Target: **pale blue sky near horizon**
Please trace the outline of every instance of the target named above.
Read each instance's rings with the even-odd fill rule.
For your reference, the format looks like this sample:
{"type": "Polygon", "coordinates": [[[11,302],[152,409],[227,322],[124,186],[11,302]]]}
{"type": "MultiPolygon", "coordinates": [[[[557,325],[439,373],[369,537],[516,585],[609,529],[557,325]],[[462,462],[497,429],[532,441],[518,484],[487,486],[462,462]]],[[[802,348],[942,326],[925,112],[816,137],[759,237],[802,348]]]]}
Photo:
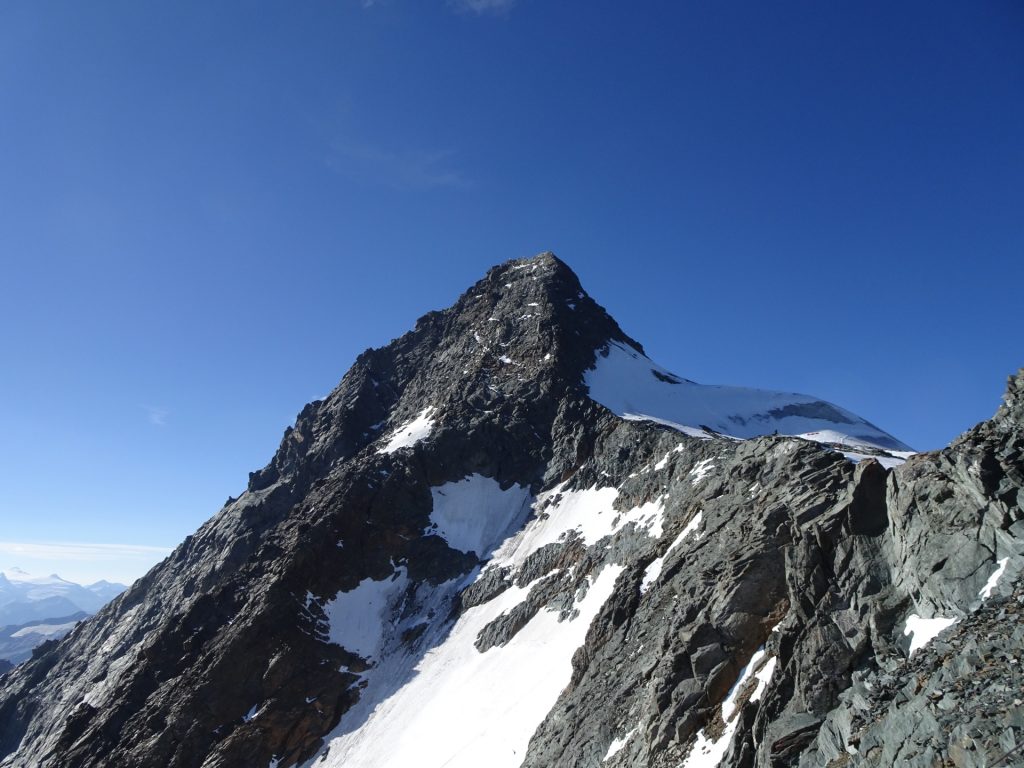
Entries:
{"type": "Polygon", "coordinates": [[[0,5],[0,320],[2,324],[0,564],[82,580],[131,580],[187,535],[245,487],[248,472],[265,464],[302,404],[328,393],[363,348],[387,344],[427,311],[446,306],[495,263],[552,249],[578,273],[585,287],[660,364],[692,380],[812,393],[856,412],[920,450],[938,448],[997,409],[1007,376],[1024,363],[1019,333],[1024,277],[1024,5],[1018,2],[753,2],[482,0],[310,0],[304,3],[12,2],[0,5]]]}

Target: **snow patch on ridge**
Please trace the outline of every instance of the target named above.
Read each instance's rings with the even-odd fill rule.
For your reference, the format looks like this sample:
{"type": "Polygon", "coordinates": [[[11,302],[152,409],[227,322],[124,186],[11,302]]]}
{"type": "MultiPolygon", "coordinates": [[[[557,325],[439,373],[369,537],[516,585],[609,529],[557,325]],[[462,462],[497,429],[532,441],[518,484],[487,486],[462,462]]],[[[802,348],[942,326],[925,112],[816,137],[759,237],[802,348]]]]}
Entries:
{"type": "Polygon", "coordinates": [[[681,443],[669,452],[665,454],[665,456],[654,465],[654,471],[660,471],[666,467],[673,453],[678,453],[684,451],[684,444],[681,443]]]}
{"type": "Polygon", "coordinates": [[[691,470],[689,474],[691,480],[691,484],[695,486],[701,482],[711,471],[714,467],[714,459],[706,459],[697,463],[691,470]]]}
{"type": "Polygon", "coordinates": [[[929,619],[922,618],[916,614],[912,614],[906,618],[904,636],[912,636],[909,652],[911,656],[918,650],[924,647],[933,639],[944,630],[957,623],[958,619],[954,618],[937,617],[929,619]]]}
{"type": "Polygon", "coordinates": [[[690,533],[696,531],[702,521],[702,511],[699,511],[684,528],[668,548],[663,555],[655,559],[646,567],[640,587],[641,594],[646,593],[661,574],[666,557],[688,537],[690,533]]]}
{"type": "Polygon", "coordinates": [[[853,452],[841,452],[845,458],[854,463],[858,463],[863,460],[870,458],[877,460],[885,469],[890,469],[901,465],[906,462],[904,458],[871,454],[865,454],[853,452]]]}
{"type": "Polygon", "coordinates": [[[754,702],[759,700],[773,674],[777,659],[773,656],[762,663],[765,652],[763,647],[756,651],[723,702],[721,708],[721,716],[726,726],[717,738],[710,736],[707,727],[698,732],[693,745],[686,759],[680,768],[716,768],[722,761],[738,726],[737,709],[737,697],[744,689],[747,681],[755,669],[756,687],[746,701],[754,702]]]}
{"type": "Polygon", "coordinates": [[[906,450],[907,446],[854,414],[824,401],[806,395],[738,387],[702,385],[674,375],[631,347],[614,341],[597,355],[594,367],[585,373],[584,380],[592,399],[623,418],[654,421],[697,436],[708,436],[708,430],[727,436],[745,439],[775,433],[790,435],[804,435],[829,430],[849,444],[876,448],[906,450]]]}
{"type": "Polygon", "coordinates": [[[633,728],[620,739],[618,738],[614,738],[607,750],[602,762],[606,762],[624,748],[638,728],[633,728]]]}
{"type": "Polygon", "coordinates": [[[624,512],[615,509],[614,504],[619,492],[615,487],[594,487],[583,490],[564,490],[564,483],[540,495],[534,505],[535,517],[519,533],[505,541],[495,553],[494,563],[518,567],[534,552],[549,544],[566,541],[573,531],[586,547],[607,536],[613,535],[631,523],[647,531],[648,535],[658,539],[662,532],[664,509],[664,497],[660,497],[624,512]]]}
{"type": "Polygon", "coordinates": [[[1006,570],[1010,557],[1005,557],[998,561],[998,568],[991,574],[983,588],[979,592],[979,596],[983,599],[988,599],[992,594],[1006,570]]]}
{"type": "Polygon", "coordinates": [[[378,450],[378,454],[391,454],[400,449],[410,447],[427,438],[431,433],[436,420],[430,416],[436,409],[430,406],[421,411],[417,417],[398,428],[389,438],[386,444],[378,450]]]}
{"type": "Polygon", "coordinates": [[[641,595],[646,593],[655,582],[662,572],[665,556],[663,555],[652,561],[645,569],[640,588],[641,595]]]}

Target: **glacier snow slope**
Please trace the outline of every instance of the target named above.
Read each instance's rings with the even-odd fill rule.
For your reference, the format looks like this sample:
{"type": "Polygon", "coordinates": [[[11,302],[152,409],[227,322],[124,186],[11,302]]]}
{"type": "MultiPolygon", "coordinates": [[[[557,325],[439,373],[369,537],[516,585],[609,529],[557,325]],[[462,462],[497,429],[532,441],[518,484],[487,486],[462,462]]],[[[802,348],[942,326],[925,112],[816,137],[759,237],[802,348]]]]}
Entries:
{"type": "Polygon", "coordinates": [[[807,395],[731,386],[703,385],[676,376],[628,345],[613,341],[597,354],[595,366],[585,374],[584,382],[589,388],[591,398],[622,418],[659,422],[693,436],[707,436],[711,432],[743,439],[775,433],[803,437],[817,442],[842,444],[902,453],[910,451],[909,447],[864,419],[831,403],[807,395]]]}
{"type": "Polygon", "coordinates": [[[577,537],[589,544],[632,523],[655,538],[662,534],[662,508],[658,500],[621,513],[612,507],[619,490],[607,487],[570,491],[558,486],[533,500],[526,489],[516,485],[504,490],[492,479],[475,475],[433,489],[432,533],[446,538],[451,545],[491,558],[484,569],[436,587],[424,583],[411,589],[401,566],[389,580],[362,584],[330,601],[331,638],[370,657],[374,664],[356,685],[364,688],[358,702],[344,717],[321,753],[306,765],[321,768],[371,768],[411,765],[440,768],[518,767],[534,732],[571,679],[571,657],[583,643],[591,622],[611,593],[623,566],[610,563],[589,579],[585,594],[578,594],[571,616],[549,608],[540,610],[507,643],[479,651],[475,644],[483,629],[527,599],[537,581],[521,586],[513,584],[491,599],[465,610],[449,629],[435,620],[449,612],[456,595],[491,568],[509,568],[509,581],[532,553],[551,543],[577,537]],[[411,629],[428,623],[428,651],[422,655],[411,653],[403,639],[411,629]],[[494,522],[483,528],[478,523],[483,509],[494,522]],[[362,625],[367,616],[376,626],[372,632],[362,625]],[[533,517],[523,525],[532,503],[533,517]]]}

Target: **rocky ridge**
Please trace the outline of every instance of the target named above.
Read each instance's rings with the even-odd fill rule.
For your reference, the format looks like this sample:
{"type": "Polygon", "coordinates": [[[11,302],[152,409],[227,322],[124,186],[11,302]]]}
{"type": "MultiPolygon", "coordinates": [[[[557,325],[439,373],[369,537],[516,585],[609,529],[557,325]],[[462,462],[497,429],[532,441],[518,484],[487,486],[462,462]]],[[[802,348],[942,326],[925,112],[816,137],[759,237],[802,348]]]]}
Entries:
{"type": "Polygon", "coordinates": [[[399,701],[427,674],[429,661],[455,648],[465,630],[475,663],[489,664],[522,647],[541,626],[551,635],[579,635],[542,710],[516,733],[516,754],[497,751],[505,732],[491,734],[491,765],[574,766],[995,765],[1020,739],[1018,602],[1013,589],[1024,562],[1024,372],[1012,379],[1001,411],[942,451],[914,456],[893,470],[870,458],[855,464],[818,442],[770,434],[742,441],[708,432],[692,436],[650,420],[624,420],[590,398],[583,377],[614,344],[644,353],[583,290],[572,271],[550,254],[498,266],[447,310],[426,315],[402,339],[361,355],[332,394],[303,408],[269,465],[250,476],[248,488],[117,600],[58,643],[48,643],[0,681],[0,753],[2,766],[262,766],[379,764],[366,742],[381,716],[364,712],[372,702],[399,701]],[[904,627],[909,616],[958,618],[952,630],[910,656],[904,627]],[[388,596],[368,641],[344,603],[370,588],[388,596]],[[462,492],[472,513],[437,517],[462,492]],[[473,528],[482,518],[498,520],[485,532],[473,528]],[[468,527],[481,535],[460,549],[468,527]],[[557,527],[582,509],[579,524],[557,527]]]}

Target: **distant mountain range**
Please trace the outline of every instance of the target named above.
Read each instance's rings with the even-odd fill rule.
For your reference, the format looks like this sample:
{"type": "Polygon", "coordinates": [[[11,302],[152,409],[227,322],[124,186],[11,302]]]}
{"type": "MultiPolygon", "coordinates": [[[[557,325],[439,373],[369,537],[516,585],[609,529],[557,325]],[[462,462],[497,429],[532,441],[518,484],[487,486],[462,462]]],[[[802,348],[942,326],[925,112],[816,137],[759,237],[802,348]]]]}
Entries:
{"type": "Polygon", "coordinates": [[[16,567],[0,570],[0,626],[25,623],[38,620],[71,615],[78,612],[93,613],[127,588],[123,584],[100,581],[87,585],[82,585],[66,580],[55,574],[43,577],[35,577],[16,567]]]}
{"type": "MultiPolygon", "coordinates": [[[[5,661],[12,666],[30,658],[33,648],[48,640],[60,639],[74,628],[77,623],[91,615],[82,610],[67,616],[36,620],[18,625],[11,625],[0,627],[0,662],[5,661]]],[[[0,675],[5,671],[1,662],[0,664],[0,675]]]]}
{"type": "Polygon", "coordinates": [[[81,619],[93,614],[126,589],[126,585],[102,581],[84,585],[66,580],[55,574],[36,578],[18,567],[0,570],[0,658],[16,664],[29,657],[33,647],[48,639],[58,639],[68,632],[81,619]]]}

